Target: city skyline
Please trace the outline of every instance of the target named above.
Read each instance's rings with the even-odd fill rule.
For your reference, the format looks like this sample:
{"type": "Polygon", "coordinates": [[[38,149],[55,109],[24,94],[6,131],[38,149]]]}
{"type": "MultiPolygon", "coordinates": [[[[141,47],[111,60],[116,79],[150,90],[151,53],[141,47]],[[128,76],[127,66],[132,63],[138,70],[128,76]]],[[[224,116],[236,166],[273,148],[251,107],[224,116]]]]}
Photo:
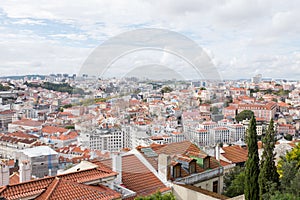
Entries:
{"type": "MultiPolygon", "coordinates": [[[[12,1],[2,2],[0,8],[1,51],[0,62],[1,76],[10,75],[63,73],[78,73],[83,63],[90,53],[100,44],[110,38],[127,31],[143,28],[160,28],[175,31],[193,40],[205,50],[224,79],[248,78],[258,74],[262,74],[267,77],[294,79],[300,76],[299,63],[299,32],[300,28],[296,23],[300,16],[298,10],[299,6],[297,1],[291,1],[287,3],[283,1],[254,1],[251,5],[245,1],[225,1],[220,4],[218,1],[207,2],[201,1],[154,2],[140,1],[134,1],[129,4],[121,1],[91,1],[85,4],[74,2],[63,1],[58,4],[47,2],[22,1],[17,3],[12,1]]],[[[131,60],[127,65],[134,65],[131,60]]]]}

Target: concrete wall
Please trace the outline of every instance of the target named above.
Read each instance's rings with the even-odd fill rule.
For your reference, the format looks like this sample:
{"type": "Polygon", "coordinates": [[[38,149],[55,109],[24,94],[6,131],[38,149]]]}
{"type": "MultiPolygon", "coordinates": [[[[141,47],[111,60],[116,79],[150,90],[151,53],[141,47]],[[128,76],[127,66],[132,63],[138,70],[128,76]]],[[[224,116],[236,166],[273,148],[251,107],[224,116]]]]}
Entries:
{"type": "Polygon", "coordinates": [[[210,179],[206,181],[204,181],[200,183],[194,184],[194,186],[198,187],[202,187],[201,188],[209,191],[213,191],[213,183],[214,181],[218,181],[218,193],[221,194],[223,189],[223,176],[219,176],[221,177],[215,177],[217,178],[210,179]]]}
{"type": "Polygon", "coordinates": [[[175,195],[177,200],[211,200],[216,200],[220,198],[218,198],[212,197],[201,193],[187,188],[183,187],[179,185],[174,184],[172,190],[173,194],[175,195]]]}

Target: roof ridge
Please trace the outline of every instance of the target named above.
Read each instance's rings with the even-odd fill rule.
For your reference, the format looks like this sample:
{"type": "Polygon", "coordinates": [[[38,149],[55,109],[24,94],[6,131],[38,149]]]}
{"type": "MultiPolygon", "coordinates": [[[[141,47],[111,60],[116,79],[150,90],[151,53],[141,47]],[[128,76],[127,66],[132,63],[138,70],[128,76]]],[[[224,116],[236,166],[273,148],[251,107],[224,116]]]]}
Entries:
{"type": "Polygon", "coordinates": [[[0,194],[5,190],[6,190],[8,186],[7,185],[5,186],[1,186],[0,189],[0,194]]]}
{"type": "Polygon", "coordinates": [[[42,199],[49,199],[55,189],[59,183],[61,179],[57,177],[55,177],[55,178],[49,185],[45,191],[40,195],[39,196],[39,197],[43,197],[43,194],[47,195],[45,197],[45,198],[42,199]],[[46,192],[50,191],[49,192],[49,193],[46,192]]]}

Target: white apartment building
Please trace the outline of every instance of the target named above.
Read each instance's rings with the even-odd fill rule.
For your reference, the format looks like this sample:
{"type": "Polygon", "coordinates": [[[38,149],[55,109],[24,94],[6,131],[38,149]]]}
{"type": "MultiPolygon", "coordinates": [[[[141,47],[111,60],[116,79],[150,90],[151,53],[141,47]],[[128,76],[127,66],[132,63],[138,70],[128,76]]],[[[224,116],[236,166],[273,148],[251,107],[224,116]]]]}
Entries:
{"type": "Polygon", "coordinates": [[[214,128],[219,126],[218,125],[216,122],[211,121],[207,121],[205,122],[204,122],[201,124],[199,126],[200,129],[204,129],[209,131],[209,130],[214,128]]]}
{"type": "Polygon", "coordinates": [[[131,140],[132,142],[130,135],[130,129],[129,127],[125,127],[121,129],[114,128],[106,129],[96,128],[90,131],[85,131],[81,133],[78,139],[79,143],[80,143],[84,146],[86,146],[91,149],[105,151],[116,152],[126,147],[131,148],[132,145],[131,140]]]}
{"type": "Polygon", "coordinates": [[[187,139],[196,144],[199,146],[213,146],[219,143],[221,143],[232,144],[240,140],[244,141],[245,140],[245,136],[246,128],[241,124],[229,124],[222,126],[219,125],[214,122],[210,122],[205,125],[204,127],[204,123],[199,126],[202,127],[197,129],[192,127],[186,129],[184,133],[187,139]]]}
{"type": "Polygon", "coordinates": [[[210,129],[210,135],[211,145],[215,145],[219,143],[224,143],[229,144],[231,142],[230,139],[230,132],[228,128],[224,127],[216,127],[212,129],[210,129]]]}
{"type": "Polygon", "coordinates": [[[230,133],[230,138],[231,142],[235,142],[240,140],[245,141],[245,134],[246,130],[244,126],[241,124],[228,124],[226,127],[229,129],[230,133]]]}

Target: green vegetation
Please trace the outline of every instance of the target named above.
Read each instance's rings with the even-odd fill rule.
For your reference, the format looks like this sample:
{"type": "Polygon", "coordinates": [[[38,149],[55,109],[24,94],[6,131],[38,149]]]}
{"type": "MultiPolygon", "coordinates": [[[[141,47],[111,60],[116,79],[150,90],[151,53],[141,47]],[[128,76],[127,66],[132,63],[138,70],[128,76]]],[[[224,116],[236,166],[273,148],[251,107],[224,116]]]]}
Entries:
{"type": "Polygon", "coordinates": [[[230,103],[234,102],[233,101],[233,100],[232,96],[227,96],[224,103],[224,107],[228,107],[230,103]]]}
{"type": "Polygon", "coordinates": [[[3,86],[0,82],[0,91],[7,91],[11,89],[9,86],[3,86]]]}
{"type": "Polygon", "coordinates": [[[230,197],[234,197],[240,195],[242,195],[244,192],[245,173],[245,168],[243,167],[236,166],[234,169],[226,173],[224,177],[224,195],[230,197]]]}
{"type": "Polygon", "coordinates": [[[75,126],[73,125],[69,125],[64,128],[68,129],[75,129],[75,126]]]}
{"type": "Polygon", "coordinates": [[[275,136],[274,123],[273,119],[271,119],[265,136],[262,140],[263,144],[263,149],[264,149],[261,160],[260,167],[260,172],[258,182],[259,180],[260,199],[270,199],[270,195],[271,195],[273,190],[278,188],[279,178],[275,164],[275,155],[274,151],[275,145],[275,136]]]}
{"type": "Polygon", "coordinates": [[[29,87],[41,87],[45,89],[61,92],[66,92],[70,94],[83,94],[85,93],[83,89],[79,88],[76,88],[71,86],[67,83],[55,83],[45,82],[41,84],[34,84],[26,82],[24,84],[28,86],[29,87]]]}
{"type": "Polygon", "coordinates": [[[258,150],[257,139],[256,124],[256,120],[254,115],[252,115],[252,117],[250,121],[249,126],[247,130],[247,138],[246,140],[248,148],[248,160],[246,161],[245,174],[245,180],[244,185],[245,183],[244,191],[246,200],[258,200],[259,198],[259,185],[257,179],[258,181],[259,171],[259,161],[258,150]]]}
{"type": "Polygon", "coordinates": [[[160,192],[158,192],[154,194],[146,197],[138,197],[134,199],[137,200],[174,200],[176,199],[174,195],[173,194],[173,193],[160,194],[162,193],[160,192]]]}
{"type": "Polygon", "coordinates": [[[166,86],[162,88],[161,91],[162,94],[172,92],[173,90],[171,87],[167,86],[166,86]]]}
{"type": "Polygon", "coordinates": [[[67,164],[64,169],[65,170],[72,168],[74,165],[72,164],[67,164]]]}
{"type": "Polygon", "coordinates": [[[67,104],[62,107],[64,108],[71,108],[72,106],[72,104],[67,104]]]}
{"type": "Polygon", "coordinates": [[[288,96],[288,95],[290,91],[288,90],[279,89],[278,91],[273,90],[270,88],[266,90],[259,90],[259,91],[264,93],[267,94],[273,94],[279,96],[288,96]]]}
{"type": "Polygon", "coordinates": [[[235,119],[239,122],[247,119],[251,119],[254,115],[253,111],[249,110],[245,110],[237,114],[235,119]]]}
{"type": "Polygon", "coordinates": [[[280,176],[281,178],[283,175],[283,165],[288,163],[291,164],[294,162],[295,162],[295,166],[298,170],[300,167],[300,143],[297,143],[299,144],[295,147],[289,152],[288,151],[285,157],[284,157],[278,162],[277,169],[280,176]]]}
{"type": "Polygon", "coordinates": [[[214,105],[211,109],[212,114],[218,114],[219,112],[219,108],[215,106],[214,105]]]}
{"type": "Polygon", "coordinates": [[[292,141],[293,138],[292,135],[288,134],[284,136],[285,139],[289,141],[292,141]]]}
{"type": "Polygon", "coordinates": [[[280,176],[280,186],[278,190],[274,192],[270,199],[273,200],[277,199],[290,200],[299,200],[300,198],[300,189],[299,191],[300,185],[300,143],[298,143],[298,145],[291,150],[293,151],[288,152],[285,157],[282,157],[277,166],[277,170],[280,176]]]}
{"type": "Polygon", "coordinates": [[[235,168],[224,176],[224,193],[226,196],[233,197],[243,193],[242,189],[244,189],[245,199],[248,200],[255,200],[259,199],[268,200],[300,200],[300,142],[278,162],[277,169],[274,162],[275,155],[273,150],[275,146],[274,129],[274,122],[271,120],[265,136],[263,138],[263,146],[264,150],[261,161],[260,168],[258,166],[259,163],[257,151],[257,147],[256,130],[255,119],[254,115],[251,119],[247,133],[248,158],[245,169],[241,168],[235,168]]]}

